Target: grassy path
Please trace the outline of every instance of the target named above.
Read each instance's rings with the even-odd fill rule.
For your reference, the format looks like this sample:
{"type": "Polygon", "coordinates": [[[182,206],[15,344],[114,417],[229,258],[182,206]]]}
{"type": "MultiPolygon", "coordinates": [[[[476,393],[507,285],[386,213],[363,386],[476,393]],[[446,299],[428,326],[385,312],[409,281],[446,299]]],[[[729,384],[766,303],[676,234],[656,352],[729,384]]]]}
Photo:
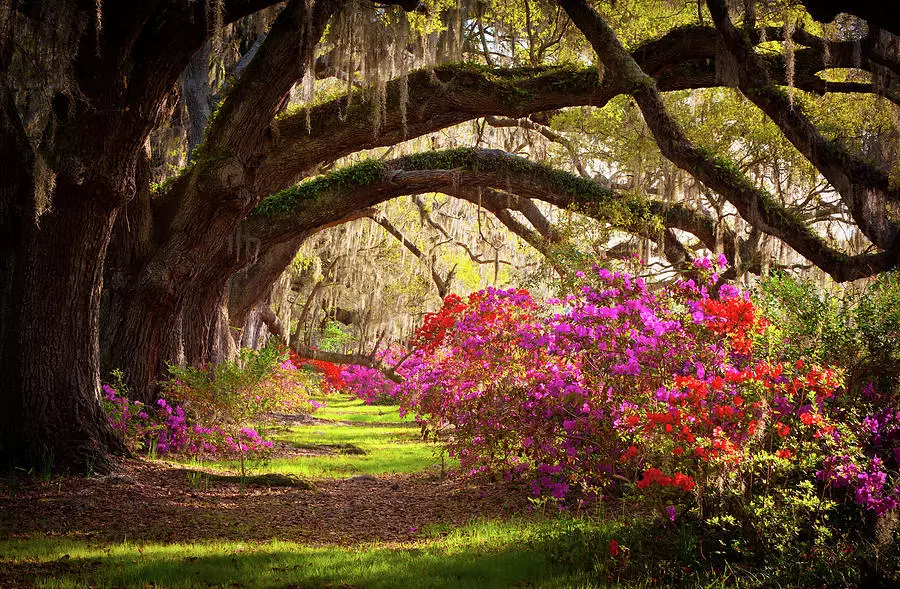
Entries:
{"type": "Polygon", "coordinates": [[[375,475],[441,471],[442,461],[436,447],[423,441],[418,427],[410,417],[400,418],[397,406],[367,406],[357,399],[339,395],[333,395],[324,400],[327,404],[316,413],[313,419],[299,422],[289,422],[272,436],[280,446],[279,456],[260,468],[264,472],[275,472],[315,478],[340,478],[363,475],[375,475]]]}
{"type": "Polygon", "coordinates": [[[346,397],[328,397],[328,404],[314,418],[286,419],[270,434],[278,443],[278,456],[265,464],[253,465],[251,480],[241,482],[227,464],[190,464],[142,460],[123,461],[119,474],[99,478],[55,477],[48,482],[3,480],[0,505],[0,587],[270,587],[274,588],[487,587],[563,587],[579,585],[578,580],[539,548],[541,537],[550,534],[556,523],[529,519],[524,492],[506,485],[441,478],[440,458],[420,437],[418,427],[391,407],[369,407],[346,397]]]}

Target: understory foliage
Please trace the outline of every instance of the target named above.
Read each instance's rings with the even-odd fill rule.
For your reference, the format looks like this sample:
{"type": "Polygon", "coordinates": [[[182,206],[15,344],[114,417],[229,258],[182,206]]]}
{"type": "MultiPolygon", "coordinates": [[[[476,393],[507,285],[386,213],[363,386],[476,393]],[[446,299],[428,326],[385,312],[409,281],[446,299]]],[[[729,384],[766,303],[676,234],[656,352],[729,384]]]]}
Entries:
{"type": "Polygon", "coordinates": [[[308,369],[321,375],[322,379],[321,386],[325,392],[341,391],[346,385],[342,379],[341,374],[341,368],[333,363],[321,360],[317,360],[300,356],[296,351],[290,350],[289,355],[291,363],[296,367],[302,369],[308,369]]]}
{"type": "MultiPolygon", "coordinates": [[[[853,330],[868,339],[856,339],[856,352],[839,363],[823,363],[824,356],[808,353],[798,357],[796,340],[812,327],[790,307],[786,283],[767,285],[765,298],[770,320],[750,294],[718,280],[726,261],[721,258],[696,260],[694,278],[650,288],[642,279],[601,268],[579,275],[580,288],[562,299],[535,301],[527,291],[486,289],[463,298],[449,296],[441,310],[428,318],[414,341],[418,349],[402,366],[405,382],[397,393],[404,409],[415,413],[424,430],[442,440],[467,473],[487,472],[530,481],[534,492],[565,502],[619,496],[668,525],[698,525],[716,553],[749,555],[777,551],[787,557],[807,558],[828,546],[855,542],[864,531],[878,526],[880,542],[890,542],[900,498],[900,412],[892,386],[897,374],[866,372],[867,381],[846,377],[873,363],[874,354],[896,354],[895,306],[880,316],[869,311],[900,293],[896,277],[882,279],[855,303],[853,330]]],[[[823,328],[817,341],[805,340],[815,348],[833,340],[823,328]]]]}
{"type": "Polygon", "coordinates": [[[319,404],[310,399],[309,392],[320,385],[318,375],[299,369],[291,362],[282,346],[271,343],[260,350],[243,349],[235,360],[227,360],[211,368],[169,366],[171,377],[163,385],[163,391],[153,408],[136,401],[129,400],[121,386],[104,385],[104,406],[112,424],[133,451],[146,451],[154,455],[179,454],[243,460],[248,457],[263,457],[271,451],[273,444],[262,438],[254,425],[261,423],[273,412],[305,413],[314,411],[319,404]]]}
{"type": "MultiPolygon", "coordinates": [[[[653,286],[627,272],[597,268],[577,275],[577,288],[560,299],[537,300],[526,290],[485,289],[466,296],[448,295],[439,311],[426,315],[407,351],[393,346],[378,353],[371,367],[338,365],[290,354],[273,345],[209,369],[173,368],[163,396],[152,411],[119,397],[111,387],[105,387],[112,422],[134,444],[163,452],[253,454],[271,446],[247,425],[274,411],[307,412],[315,407],[306,393],[312,389],[349,392],[369,403],[400,403],[401,413],[414,413],[426,436],[442,444],[466,474],[488,474],[529,482],[536,500],[570,508],[615,498],[661,535],[673,528],[703,554],[726,561],[770,555],[820,568],[835,559],[850,562],[858,578],[893,554],[900,501],[900,406],[898,395],[900,279],[885,274],[862,293],[841,298],[818,291],[815,286],[779,275],[763,282],[754,295],[718,279],[727,262],[721,255],[717,260],[697,259],[691,277],[653,286]],[[400,385],[385,375],[387,366],[402,377],[400,385]]],[[[612,567],[628,567],[626,537],[610,546],[612,567]]]]}
{"type": "MultiPolygon", "coordinates": [[[[397,384],[386,376],[382,369],[356,365],[349,365],[342,370],[341,376],[345,384],[345,391],[355,396],[370,405],[396,404],[396,397],[398,390],[397,384]]],[[[388,347],[378,352],[374,357],[382,366],[388,368],[401,364],[406,354],[402,348],[396,347],[388,347]]]]}

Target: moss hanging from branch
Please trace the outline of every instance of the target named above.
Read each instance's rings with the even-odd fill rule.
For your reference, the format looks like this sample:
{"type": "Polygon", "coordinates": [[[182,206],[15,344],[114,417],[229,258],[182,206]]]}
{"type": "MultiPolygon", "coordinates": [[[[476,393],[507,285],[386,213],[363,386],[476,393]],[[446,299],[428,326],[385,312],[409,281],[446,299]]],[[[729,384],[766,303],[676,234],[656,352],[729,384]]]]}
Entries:
{"type": "Polygon", "coordinates": [[[793,38],[795,23],[791,18],[785,21],[783,28],[785,64],[785,72],[789,104],[793,107],[795,87],[794,83],[795,79],[795,47],[793,38]]]}
{"type": "Polygon", "coordinates": [[[208,35],[211,41],[211,56],[219,57],[221,53],[224,45],[224,0],[206,0],[206,14],[208,35]]]}

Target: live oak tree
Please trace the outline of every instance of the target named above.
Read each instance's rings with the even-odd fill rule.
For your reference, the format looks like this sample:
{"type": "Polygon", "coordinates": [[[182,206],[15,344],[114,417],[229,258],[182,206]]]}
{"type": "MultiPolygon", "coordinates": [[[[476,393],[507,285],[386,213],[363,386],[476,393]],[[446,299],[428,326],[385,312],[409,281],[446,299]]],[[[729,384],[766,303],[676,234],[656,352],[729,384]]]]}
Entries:
{"type": "MultiPolygon", "coordinates": [[[[749,271],[763,271],[753,243],[763,235],[778,240],[839,282],[875,275],[898,264],[898,183],[890,162],[862,154],[854,143],[820,125],[816,95],[877,95],[876,108],[888,112],[898,104],[896,22],[867,3],[803,2],[815,17],[846,9],[868,19],[837,26],[836,36],[794,26],[805,19],[801,5],[686,3],[673,19],[628,23],[637,1],[597,9],[579,0],[524,4],[524,14],[512,14],[508,2],[429,10],[449,23],[445,31],[406,35],[401,10],[414,10],[416,2],[378,10],[338,0],[291,0],[275,11],[266,0],[109,4],[76,1],[20,3],[4,0],[0,9],[0,375],[0,452],[15,460],[77,468],[102,464],[105,454],[124,450],[104,422],[98,403],[101,346],[103,362],[124,370],[133,394],[150,401],[166,362],[201,364],[223,358],[235,345],[230,329],[263,300],[304,239],[323,228],[371,214],[370,207],[392,197],[438,191],[475,202],[540,251],[559,237],[530,199],[574,207],[608,225],[653,241],[675,266],[692,253],[686,237],[744,260],[749,271]],[[763,117],[826,181],[835,197],[827,204],[867,242],[857,250],[816,230],[818,219],[771,191],[778,185],[735,163],[727,147],[713,148],[689,133],[678,105],[662,93],[726,86],[752,116],[763,117]],[[622,96],[635,101],[658,152],[752,231],[748,232],[670,197],[664,182],[619,185],[593,155],[579,151],[578,136],[565,128],[566,108],[599,108],[622,96]],[[185,97],[195,96],[190,67],[202,70],[206,52],[221,55],[225,26],[270,9],[272,23],[248,45],[246,58],[220,89],[214,114],[192,107],[191,164],[156,187],[147,147],[170,122],[182,87],[185,97]],[[494,150],[454,150],[365,162],[295,185],[300,180],[358,151],[401,144],[410,139],[480,118],[498,127],[515,120],[565,149],[572,172],[554,170],[494,150]],[[367,54],[338,43],[331,45],[343,96],[314,97],[313,72],[331,67],[315,50],[330,22],[332,32],[362,20],[367,54]],[[444,58],[466,56],[482,63],[435,65],[438,42],[444,58]],[[410,71],[400,61],[418,53],[431,67],[410,71]],[[827,77],[833,68],[850,68],[870,76],[827,77]],[[305,107],[285,109],[291,90],[304,96],[305,107]]],[[[647,1],[643,6],[664,14],[668,5],[647,1]]],[[[874,139],[895,138],[889,129],[874,139]]]]}
{"type": "Polygon", "coordinates": [[[178,361],[182,322],[193,336],[202,337],[191,318],[181,321],[188,294],[202,273],[203,260],[224,241],[253,203],[253,179],[273,138],[269,127],[286,94],[300,77],[328,21],[343,2],[291,2],[282,9],[243,75],[233,84],[213,123],[207,127],[203,153],[168,195],[150,198],[145,146],[152,131],[166,119],[174,102],[173,90],[194,53],[221,32],[219,28],[275,3],[236,0],[206,4],[199,2],[105,4],[82,2],[3,2],[0,23],[2,34],[3,125],[0,131],[4,153],[0,211],[4,223],[2,248],[3,322],[0,350],[3,407],[1,451],[12,458],[81,467],[101,460],[107,451],[122,449],[102,417],[98,403],[100,300],[105,257],[117,217],[124,236],[119,259],[134,272],[123,279],[132,296],[120,307],[122,335],[113,342],[119,362],[139,380],[145,366],[158,367],[160,348],[178,361]],[[41,127],[29,136],[26,124],[41,127]]]}

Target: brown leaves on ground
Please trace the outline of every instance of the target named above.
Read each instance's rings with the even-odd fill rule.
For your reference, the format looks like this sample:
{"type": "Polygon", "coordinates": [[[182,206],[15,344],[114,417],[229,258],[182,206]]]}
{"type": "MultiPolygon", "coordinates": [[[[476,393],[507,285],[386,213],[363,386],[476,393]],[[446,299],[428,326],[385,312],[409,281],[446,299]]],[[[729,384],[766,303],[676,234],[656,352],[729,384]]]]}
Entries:
{"type": "Polygon", "coordinates": [[[112,475],[91,478],[62,476],[47,482],[31,480],[0,480],[0,538],[26,537],[33,534],[72,535],[106,541],[158,541],[181,542],[220,539],[251,540],[281,539],[312,544],[336,544],[347,545],[376,541],[401,542],[414,540],[416,530],[433,523],[461,525],[476,517],[497,517],[525,511],[527,493],[502,483],[452,479],[442,480],[435,474],[364,476],[338,480],[315,480],[312,490],[261,477],[242,487],[236,477],[204,478],[202,474],[191,475],[187,468],[145,460],[121,460],[112,475]]]}

